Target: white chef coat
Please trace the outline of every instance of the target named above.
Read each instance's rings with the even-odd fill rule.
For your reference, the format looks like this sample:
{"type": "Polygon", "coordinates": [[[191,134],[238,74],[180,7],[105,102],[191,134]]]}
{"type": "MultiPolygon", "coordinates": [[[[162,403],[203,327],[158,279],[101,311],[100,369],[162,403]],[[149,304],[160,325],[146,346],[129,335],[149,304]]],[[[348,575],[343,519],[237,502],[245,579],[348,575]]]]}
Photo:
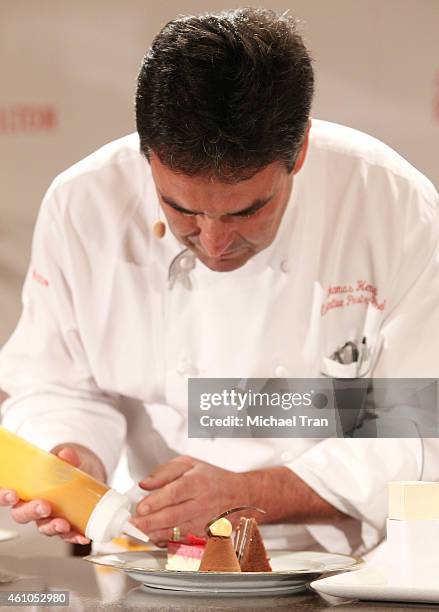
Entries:
{"type": "MultiPolygon", "coordinates": [[[[96,451],[111,474],[126,443],[133,481],[143,478],[152,467],[182,452],[230,470],[241,471],[279,465],[289,466],[318,494],[353,519],[328,525],[273,526],[270,534],[284,538],[277,544],[301,548],[312,543],[334,551],[360,553],[374,546],[383,536],[387,504],[387,481],[419,479],[423,464],[423,479],[439,480],[439,448],[435,440],[425,440],[424,449],[418,439],[189,439],[187,435],[187,377],[316,377],[331,373],[325,359],[348,340],[359,339],[366,333],[375,351],[365,374],[381,377],[437,377],[439,267],[437,247],[438,229],[438,193],[427,179],[386,145],[362,133],[327,122],[313,121],[307,160],[295,178],[291,198],[274,243],[237,270],[220,274],[207,269],[188,252],[174,260],[183,249],[169,231],[161,241],[150,232],[159,206],[149,166],[139,151],[138,135],[127,136],[102,148],[55,178],[43,201],[34,236],[31,260],[23,291],[23,313],[15,331],[0,355],[0,385],[11,397],[2,406],[4,425],[46,449],[65,441],[81,443],[96,451]]],[[[351,377],[345,365],[333,375],[351,377]]]]}

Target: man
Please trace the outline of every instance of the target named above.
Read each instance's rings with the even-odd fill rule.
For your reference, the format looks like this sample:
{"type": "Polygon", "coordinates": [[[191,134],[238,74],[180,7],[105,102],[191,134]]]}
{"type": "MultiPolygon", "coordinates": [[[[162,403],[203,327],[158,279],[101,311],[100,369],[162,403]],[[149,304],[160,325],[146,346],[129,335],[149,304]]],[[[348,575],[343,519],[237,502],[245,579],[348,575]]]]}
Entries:
{"type": "MultiPolygon", "coordinates": [[[[350,129],[309,119],[314,82],[311,61],[291,18],[260,9],[241,9],[228,12],[175,19],[158,34],[140,70],[137,94],[137,135],[113,142],[58,176],[47,193],[36,228],[31,263],[23,291],[23,316],[1,355],[0,385],[10,396],[3,406],[4,425],[102,479],[110,478],[125,442],[131,474],[148,495],[139,502],[134,522],[161,546],[173,531],[201,533],[206,522],[227,507],[249,504],[264,508],[264,535],[276,546],[362,552],[373,547],[384,534],[388,480],[438,479],[439,463],[435,441],[406,440],[234,439],[187,439],[187,378],[192,377],[276,377],[435,376],[438,321],[437,193],[428,180],[381,142],[350,129]],[[367,337],[368,355],[359,372],[330,358],[341,345],[367,337]],[[169,230],[161,240],[153,231],[161,210],[169,230]]],[[[14,506],[12,513],[18,522],[36,520],[42,533],[84,543],[65,520],[53,516],[44,499],[22,504],[13,491],[1,491],[0,504],[14,506]]]]}

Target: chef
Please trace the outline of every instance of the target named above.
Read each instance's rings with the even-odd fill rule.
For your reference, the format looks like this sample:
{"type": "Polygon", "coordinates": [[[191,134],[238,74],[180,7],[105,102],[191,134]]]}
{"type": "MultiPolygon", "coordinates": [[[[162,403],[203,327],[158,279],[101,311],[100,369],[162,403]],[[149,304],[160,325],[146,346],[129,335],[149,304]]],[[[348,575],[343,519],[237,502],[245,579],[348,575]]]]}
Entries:
{"type": "MultiPolygon", "coordinates": [[[[216,14],[179,18],[166,25],[153,42],[140,70],[136,103],[138,133],[110,143],[55,178],[44,199],[35,230],[30,264],[23,291],[23,312],[17,327],[0,354],[0,385],[7,397],[2,406],[3,425],[99,478],[110,481],[123,451],[126,455],[131,483],[144,490],[133,520],[156,544],[163,544],[174,531],[201,533],[205,523],[224,508],[249,504],[264,508],[263,529],[269,544],[280,547],[362,553],[374,547],[384,535],[388,480],[439,479],[439,448],[435,440],[389,439],[188,438],[187,396],[188,378],[340,377],[436,377],[439,326],[438,195],[431,183],[405,160],[378,140],[346,127],[309,119],[314,80],[310,58],[291,18],[260,9],[240,9],[216,14]],[[337,362],[333,355],[348,342],[356,343],[367,337],[368,354],[361,364],[337,362]]],[[[2,490],[0,500],[18,522],[36,521],[42,533],[81,543],[87,542],[43,500],[21,503],[15,492],[2,490]]]]}

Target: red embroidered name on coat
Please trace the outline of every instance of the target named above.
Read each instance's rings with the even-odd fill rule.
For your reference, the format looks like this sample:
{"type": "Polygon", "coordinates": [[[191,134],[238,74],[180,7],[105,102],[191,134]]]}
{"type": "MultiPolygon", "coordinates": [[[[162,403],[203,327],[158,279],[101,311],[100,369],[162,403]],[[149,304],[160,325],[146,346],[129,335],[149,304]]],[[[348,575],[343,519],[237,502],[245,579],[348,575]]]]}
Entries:
{"type": "Polygon", "coordinates": [[[49,285],[49,281],[43,276],[35,270],[32,271],[32,276],[33,280],[34,280],[40,284],[47,287],[49,285]]]}
{"type": "Polygon", "coordinates": [[[321,311],[321,316],[326,315],[330,310],[349,307],[357,305],[368,305],[370,304],[378,310],[383,311],[386,304],[386,300],[379,300],[377,287],[371,283],[365,280],[358,280],[356,283],[344,284],[329,286],[326,291],[326,301],[322,304],[321,311]]]}

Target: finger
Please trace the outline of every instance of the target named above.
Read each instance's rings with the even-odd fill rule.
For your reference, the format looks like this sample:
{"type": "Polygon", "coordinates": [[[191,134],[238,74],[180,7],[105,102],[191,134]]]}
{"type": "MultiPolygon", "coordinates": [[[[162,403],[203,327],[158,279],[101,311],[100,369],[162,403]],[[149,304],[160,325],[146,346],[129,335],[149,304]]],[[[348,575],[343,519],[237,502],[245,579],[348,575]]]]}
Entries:
{"type": "Polygon", "coordinates": [[[150,532],[182,525],[192,520],[203,512],[198,501],[190,500],[174,506],[170,506],[155,513],[149,514],[145,517],[141,516],[136,516],[131,519],[134,524],[140,529],[149,535],[150,532]]]}
{"type": "Polygon", "coordinates": [[[79,532],[72,529],[69,523],[65,519],[57,518],[54,519],[49,517],[49,518],[37,521],[37,523],[40,533],[47,536],[52,536],[56,535],[66,542],[82,544],[87,544],[91,541],[85,536],[79,532]]]}
{"type": "Polygon", "coordinates": [[[61,534],[65,535],[71,532],[71,527],[69,523],[64,519],[60,518],[50,518],[41,521],[37,521],[38,528],[40,533],[44,535],[50,536],[61,535],[61,534]]]}
{"type": "Polygon", "coordinates": [[[69,463],[75,467],[80,467],[81,462],[78,453],[73,448],[69,447],[65,447],[58,452],[56,456],[65,461],[69,463]]]}
{"type": "Polygon", "coordinates": [[[5,507],[9,506],[13,506],[18,503],[19,499],[18,495],[15,491],[8,489],[0,489],[0,506],[5,507]]]}
{"type": "Polygon", "coordinates": [[[162,488],[151,493],[138,503],[136,510],[139,515],[146,515],[160,510],[169,506],[173,506],[189,500],[195,497],[195,492],[191,478],[180,478],[166,485],[162,488]]]}
{"type": "Polygon", "coordinates": [[[159,488],[177,479],[194,466],[195,462],[191,457],[182,456],[174,459],[165,464],[162,465],[157,468],[147,477],[139,483],[139,486],[147,490],[159,488]]]}
{"type": "MultiPolygon", "coordinates": [[[[168,529],[161,529],[163,530],[158,530],[148,535],[150,541],[157,546],[162,547],[167,545],[168,541],[172,539],[172,530],[168,529]]],[[[181,534],[181,539],[185,535],[181,534]]]]}
{"type": "MultiPolygon", "coordinates": [[[[148,534],[149,539],[157,546],[167,545],[167,542],[173,539],[173,529],[166,528],[153,531],[148,534]]],[[[194,529],[192,523],[188,522],[179,526],[180,534],[180,539],[184,539],[189,533],[194,533],[194,529]]]]}
{"type": "Polygon", "coordinates": [[[85,536],[77,531],[72,530],[68,533],[63,535],[61,535],[62,540],[67,542],[70,543],[76,544],[85,545],[90,543],[90,539],[85,536]]]}
{"type": "Polygon", "coordinates": [[[22,524],[48,517],[51,513],[51,508],[49,502],[42,500],[34,500],[30,502],[18,502],[11,511],[12,518],[18,523],[22,524]]]}
{"type": "Polygon", "coordinates": [[[72,530],[65,534],[61,535],[61,537],[65,542],[69,542],[72,544],[80,544],[84,545],[86,544],[90,544],[90,540],[86,536],[79,532],[72,529],[72,530]]]}
{"type": "MultiPolygon", "coordinates": [[[[150,532],[148,536],[151,542],[152,542],[157,546],[159,546],[165,542],[167,545],[167,542],[173,539],[173,529],[165,528],[167,529],[162,529],[150,532]]],[[[180,531],[180,540],[185,537],[186,533],[181,527],[179,527],[180,531]]]]}

